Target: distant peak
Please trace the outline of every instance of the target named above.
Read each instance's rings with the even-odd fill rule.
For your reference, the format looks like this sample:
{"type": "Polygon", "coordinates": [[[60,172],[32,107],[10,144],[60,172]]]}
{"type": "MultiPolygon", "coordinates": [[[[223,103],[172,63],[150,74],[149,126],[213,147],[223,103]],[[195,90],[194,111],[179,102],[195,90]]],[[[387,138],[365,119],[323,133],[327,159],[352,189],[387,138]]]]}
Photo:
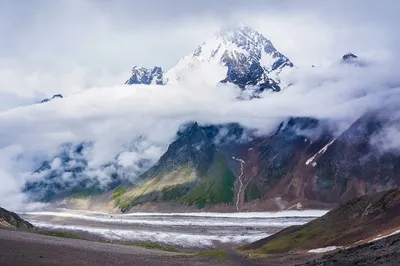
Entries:
{"type": "Polygon", "coordinates": [[[63,95],[61,94],[56,94],[54,95],[53,95],[52,99],[59,98],[63,98],[63,95]]]}
{"type": "Polygon", "coordinates": [[[346,54],[342,57],[343,62],[344,61],[350,61],[354,59],[355,59],[359,58],[354,54],[350,52],[346,54]]]}
{"type": "Polygon", "coordinates": [[[41,101],[41,103],[44,103],[49,102],[54,99],[58,98],[62,99],[63,97],[63,95],[61,94],[56,94],[54,95],[50,98],[46,98],[41,101]]]}

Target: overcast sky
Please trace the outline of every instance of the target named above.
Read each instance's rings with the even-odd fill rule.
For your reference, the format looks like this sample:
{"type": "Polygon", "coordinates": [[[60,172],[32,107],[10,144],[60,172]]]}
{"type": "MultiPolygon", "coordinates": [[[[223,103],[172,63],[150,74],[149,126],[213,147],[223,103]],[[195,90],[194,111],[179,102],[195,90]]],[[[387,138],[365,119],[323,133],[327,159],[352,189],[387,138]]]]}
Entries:
{"type": "MultiPolygon", "coordinates": [[[[136,167],[141,158],[150,159],[154,164],[174,137],[180,124],[190,121],[213,123],[236,122],[268,132],[274,129],[277,123],[289,116],[307,116],[331,120],[343,130],[364,113],[372,108],[395,105],[400,101],[399,52],[400,43],[398,33],[400,2],[387,0],[324,0],[263,1],[212,0],[195,1],[183,0],[158,0],[148,1],[114,0],[1,0],[0,5],[0,177],[0,205],[16,209],[26,203],[26,197],[20,192],[25,181],[34,178],[31,174],[46,159],[51,160],[63,143],[93,142],[93,146],[86,159],[93,168],[115,159],[116,155],[125,154],[121,162],[128,167],[136,167]],[[221,28],[238,22],[245,23],[262,33],[299,68],[294,69],[290,81],[294,85],[279,93],[266,92],[263,98],[251,101],[235,101],[238,89],[230,85],[209,85],[197,75],[186,83],[164,86],[124,86],[133,65],[171,67],[182,57],[192,51],[221,28]],[[365,66],[338,64],[340,57],[350,51],[360,56],[365,66]],[[31,104],[59,92],[69,97],[44,104],[31,104]],[[138,149],[128,150],[133,141],[145,136],[145,140],[138,149]],[[311,65],[322,66],[315,69],[311,65]]],[[[399,147],[398,128],[391,128],[375,138],[381,147],[399,147]]]]}
{"type": "Polygon", "coordinates": [[[147,67],[159,65],[166,69],[173,66],[181,57],[193,51],[198,45],[211,36],[223,25],[243,22],[257,29],[273,42],[276,47],[297,65],[323,64],[328,60],[334,60],[349,51],[366,56],[376,55],[385,56],[394,52],[398,46],[397,26],[400,20],[396,14],[400,7],[400,2],[395,0],[358,0],[304,1],[266,0],[240,1],[236,0],[204,0],[200,1],[180,0],[155,0],[151,1],[119,0],[3,0],[0,4],[0,92],[3,99],[0,103],[7,106],[12,100],[22,102],[58,93],[69,94],[89,87],[122,84],[128,78],[132,65],[139,65],[147,67]]]}

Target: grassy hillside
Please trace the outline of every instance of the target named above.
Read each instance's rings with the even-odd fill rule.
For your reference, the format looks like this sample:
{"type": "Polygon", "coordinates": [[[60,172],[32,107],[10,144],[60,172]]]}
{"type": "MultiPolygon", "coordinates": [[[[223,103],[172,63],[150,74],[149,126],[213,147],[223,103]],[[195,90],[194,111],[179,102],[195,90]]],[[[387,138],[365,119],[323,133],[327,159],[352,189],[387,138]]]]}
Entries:
{"type": "Polygon", "coordinates": [[[202,174],[191,165],[183,166],[169,172],[162,172],[153,177],[149,177],[131,188],[123,187],[118,187],[113,193],[115,203],[121,210],[126,211],[136,205],[148,202],[172,202],[185,204],[202,208],[208,205],[220,203],[231,203],[233,200],[233,186],[236,178],[232,172],[228,167],[223,157],[219,155],[216,155],[210,166],[202,174]]]}

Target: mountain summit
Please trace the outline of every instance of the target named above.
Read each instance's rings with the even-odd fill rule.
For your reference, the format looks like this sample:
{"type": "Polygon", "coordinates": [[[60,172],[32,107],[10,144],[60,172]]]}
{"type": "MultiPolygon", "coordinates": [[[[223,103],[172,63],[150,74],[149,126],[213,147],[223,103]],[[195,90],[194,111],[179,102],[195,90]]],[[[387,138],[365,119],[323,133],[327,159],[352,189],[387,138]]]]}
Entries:
{"type": "MultiPolygon", "coordinates": [[[[206,41],[196,48],[194,52],[184,57],[172,68],[163,73],[163,84],[180,82],[193,80],[215,85],[219,83],[232,83],[244,90],[250,90],[258,93],[267,90],[279,91],[283,85],[278,75],[284,70],[293,67],[293,63],[285,56],[276,49],[271,42],[260,33],[245,25],[240,25],[233,28],[224,29],[220,31],[212,38],[206,41]]],[[[135,78],[135,82],[127,82],[127,84],[142,84],[135,78]]],[[[157,78],[149,77],[149,79],[160,79],[160,73],[157,71],[157,78]]],[[[150,70],[146,72],[153,73],[150,70]]]]}

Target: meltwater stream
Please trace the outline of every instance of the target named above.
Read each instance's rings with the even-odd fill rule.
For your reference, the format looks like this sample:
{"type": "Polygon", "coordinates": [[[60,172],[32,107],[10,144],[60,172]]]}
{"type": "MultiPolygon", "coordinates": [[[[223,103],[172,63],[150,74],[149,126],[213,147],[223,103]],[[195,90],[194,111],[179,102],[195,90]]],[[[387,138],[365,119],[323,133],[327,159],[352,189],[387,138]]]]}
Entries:
{"type": "Polygon", "coordinates": [[[70,231],[79,234],[89,234],[102,239],[115,240],[126,242],[139,242],[144,241],[157,242],[185,248],[204,248],[233,246],[252,242],[270,235],[291,225],[300,225],[325,214],[328,211],[286,211],[273,213],[269,212],[223,213],[142,213],[120,214],[111,214],[77,211],[61,209],[53,212],[36,212],[22,213],[21,216],[40,229],[70,231]]]}

